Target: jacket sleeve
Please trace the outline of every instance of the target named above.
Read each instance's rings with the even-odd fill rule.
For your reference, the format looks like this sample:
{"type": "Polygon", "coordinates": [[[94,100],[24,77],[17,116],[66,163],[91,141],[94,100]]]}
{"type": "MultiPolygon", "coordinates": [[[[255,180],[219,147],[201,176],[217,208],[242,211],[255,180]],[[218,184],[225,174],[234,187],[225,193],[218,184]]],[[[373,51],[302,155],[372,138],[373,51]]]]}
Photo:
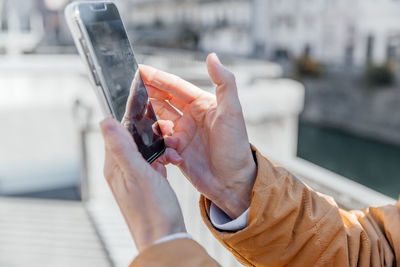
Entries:
{"type": "Polygon", "coordinates": [[[194,240],[181,238],[158,244],[151,246],[139,254],[130,265],[130,267],[168,267],[172,266],[177,267],[216,267],[220,265],[210,257],[204,249],[196,242],[194,240]]]}
{"type": "Polygon", "coordinates": [[[389,206],[378,208],[369,208],[362,211],[346,211],[339,208],[331,198],[315,192],[303,184],[286,170],[271,163],[258,152],[254,151],[256,155],[258,169],[255,183],[252,194],[250,209],[247,221],[247,227],[237,232],[227,232],[219,231],[212,226],[209,217],[210,202],[203,195],[200,200],[200,207],[203,219],[214,236],[242,263],[247,266],[391,266],[400,266],[400,202],[395,206],[389,206]]]}

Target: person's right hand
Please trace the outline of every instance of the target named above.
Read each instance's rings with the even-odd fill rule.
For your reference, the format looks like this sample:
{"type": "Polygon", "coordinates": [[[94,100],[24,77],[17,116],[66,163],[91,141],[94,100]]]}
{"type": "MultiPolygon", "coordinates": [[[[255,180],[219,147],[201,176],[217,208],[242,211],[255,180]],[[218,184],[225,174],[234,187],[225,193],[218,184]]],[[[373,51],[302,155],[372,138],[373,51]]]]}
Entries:
{"type": "Polygon", "coordinates": [[[190,83],[170,74],[160,71],[148,66],[141,66],[141,73],[150,96],[157,100],[152,102],[158,116],[163,120],[171,120],[174,124],[174,133],[165,139],[166,145],[177,150],[184,160],[179,166],[185,175],[197,189],[232,218],[238,217],[249,207],[251,194],[256,174],[256,165],[251,150],[247,134],[241,106],[239,100],[234,75],[223,66],[215,54],[210,54],[207,58],[207,67],[211,80],[216,86],[216,96],[202,90],[190,83]],[[169,103],[180,110],[182,114],[176,111],[169,103]]]}

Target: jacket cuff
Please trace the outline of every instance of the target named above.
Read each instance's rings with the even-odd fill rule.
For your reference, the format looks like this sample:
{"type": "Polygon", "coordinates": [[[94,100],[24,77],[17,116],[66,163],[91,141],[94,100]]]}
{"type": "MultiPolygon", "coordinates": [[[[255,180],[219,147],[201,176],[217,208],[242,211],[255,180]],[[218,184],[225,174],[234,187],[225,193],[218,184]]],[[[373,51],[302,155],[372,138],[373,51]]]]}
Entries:
{"type": "Polygon", "coordinates": [[[257,164],[257,172],[255,182],[252,191],[251,201],[247,216],[247,222],[246,227],[235,232],[217,229],[210,220],[210,211],[212,202],[203,195],[201,195],[199,203],[202,218],[208,228],[217,240],[219,240],[228,250],[232,252],[237,259],[244,265],[251,265],[250,261],[244,257],[239,253],[235,253],[236,249],[250,250],[253,248],[243,247],[246,242],[242,242],[257,234],[257,225],[261,224],[260,220],[263,220],[264,207],[268,201],[265,196],[268,196],[271,185],[273,188],[276,181],[273,176],[278,176],[289,177],[288,173],[267,160],[255,147],[251,146],[251,148],[257,164]]]}
{"type": "Polygon", "coordinates": [[[193,267],[207,266],[214,267],[220,265],[212,259],[207,253],[204,248],[199,245],[198,243],[191,239],[183,238],[157,244],[149,247],[139,254],[133,261],[130,266],[131,267],[170,267],[168,266],[180,267],[195,266],[193,267]]]}
{"type": "MultiPolygon", "coordinates": [[[[247,227],[248,223],[248,218],[251,206],[242,214],[236,219],[232,220],[218,207],[203,195],[201,195],[199,203],[200,207],[200,211],[203,219],[210,230],[215,229],[215,230],[228,231],[232,232],[242,230],[247,227]]],[[[257,166],[257,170],[256,179],[253,188],[252,192],[256,186],[257,181],[260,180],[259,176],[263,174],[263,170],[260,171],[260,167],[258,163],[264,159],[263,157],[253,145],[251,145],[252,154],[257,166]]],[[[212,231],[214,235],[219,239],[214,232],[212,231]]],[[[253,191],[251,195],[254,195],[253,191]]]]}
{"type": "Polygon", "coordinates": [[[237,218],[233,220],[223,211],[217,206],[213,203],[211,203],[210,208],[210,220],[213,226],[218,229],[224,231],[236,231],[244,229],[247,225],[247,219],[249,211],[249,209],[248,209],[244,212],[237,218]]]}

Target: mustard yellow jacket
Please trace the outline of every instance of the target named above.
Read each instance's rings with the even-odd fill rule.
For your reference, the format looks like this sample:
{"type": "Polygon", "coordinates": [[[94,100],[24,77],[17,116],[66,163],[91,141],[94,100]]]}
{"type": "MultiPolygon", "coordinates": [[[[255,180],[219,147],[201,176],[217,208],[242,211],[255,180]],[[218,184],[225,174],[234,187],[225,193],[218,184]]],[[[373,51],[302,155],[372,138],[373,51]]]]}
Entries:
{"type": "MultiPolygon", "coordinates": [[[[247,227],[240,231],[232,233],[219,231],[212,226],[209,217],[210,201],[202,196],[200,200],[201,214],[205,223],[215,237],[242,263],[246,266],[379,266],[400,266],[400,202],[395,206],[388,206],[377,208],[370,207],[362,211],[349,211],[339,208],[333,200],[312,190],[300,182],[286,170],[273,164],[256,151],[258,170],[255,184],[253,189],[247,227]]],[[[133,267],[171,266],[177,267],[182,266],[219,266],[196,241],[188,239],[177,239],[172,241],[151,246],[135,258],[131,265],[133,267]]]]}

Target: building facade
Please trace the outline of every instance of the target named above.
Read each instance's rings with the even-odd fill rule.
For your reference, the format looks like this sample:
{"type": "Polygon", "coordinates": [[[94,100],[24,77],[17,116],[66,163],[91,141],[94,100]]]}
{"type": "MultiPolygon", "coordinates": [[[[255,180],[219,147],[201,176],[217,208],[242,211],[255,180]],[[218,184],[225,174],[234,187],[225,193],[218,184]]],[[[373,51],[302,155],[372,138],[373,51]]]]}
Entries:
{"type": "MultiPolygon", "coordinates": [[[[246,56],[259,56],[267,58],[292,57],[296,58],[307,52],[318,62],[329,64],[350,65],[365,65],[366,63],[383,64],[390,60],[400,60],[400,0],[216,0],[114,0],[120,8],[121,14],[128,27],[128,31],[136,32],[133,39],[141,44],[155,45],[164,43],[179,47],[183,42],[175,40],[181,38],[184,42],[190,37],[194,43],[190,48],[221,53],[246,56]]],[[[66,28],[62,9],[70,0],[14,0],[0,0],[0,53],[5,50],[11,53],[33,49],[43,37],[51,45],[72,43],[69,32],[66,28]]]]}
{"type": "Polygon", "coordinates": [[[274,57],[288,56],[298,57],[307,51],[314,59],[323,63],[364,65],[367,61],[382,64],[389,58],[400,58],[400,0],[355,0],[351,1],[341,0],[228,0],[213,1],[157,0],[149,1],[137,0],[130,2],[128,18],[135,27],[147,27],[155,24],[173,27],[189,27],[199,34],[199,49],[246,56],[251,55],[274,57]]]}
{"type": "Polygon", "coordinates": [[[204,1],[179,1],[169,0],[147,1],[136,0],[131,2],[130,9],[130,14],[126,17],[135,28],[152,27],[164,27],[164,29],[189,29],[197,33],[199,37],[198,44],[200,50],[222,52],[232,54],[248,55],[252,53],[253,45],[251,36],[252,14],[252,6],[250,1],[246,0],[204,1]]]}
{"type": "Polygon", "coordinates": [[[369,0],[356,0],[352,1],[340,0],[331,1],[325,0],[313,0],[301,1],[289,0],[283,1],[269,0],[268,7],[266,12],[269,22],[266,44],[267,53],[272,54],[285,51],[294,56],[299,56],[307,51],[312,57],[321,62],[330,63],[363,65],[368,62],[379,64],[383,64],[389,59],[394,59],[400,57],[400,1],[390,0],[373,1],[369,0]]]}

